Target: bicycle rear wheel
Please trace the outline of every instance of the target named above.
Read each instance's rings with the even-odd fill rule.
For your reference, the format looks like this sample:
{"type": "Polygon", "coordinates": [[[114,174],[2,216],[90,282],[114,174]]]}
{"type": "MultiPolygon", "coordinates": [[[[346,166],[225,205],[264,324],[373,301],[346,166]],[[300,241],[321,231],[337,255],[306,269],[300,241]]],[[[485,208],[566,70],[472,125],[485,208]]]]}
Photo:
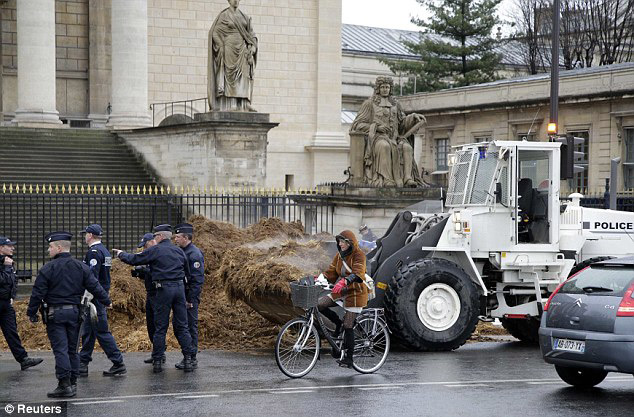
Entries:
{"type": "Polygon", "coordinates": [[[390,335],[386,324],[380,319],[375,319],[371,317],[361,317],[354,326],[355,336],[355,348],[353,360],[353,368],[360,373],[373,373],[382,367],[388,355],[390,348],[390,335]]]}
{"type": "Polygon", "coordinates": [[[286,375],[292,378],[299,378],[304,376],[310,372],[315,365],[319,355],[320,338],[315,326],[308,327],[309,323],[305,318],[296,318],[288,322],[283,326],[278,335],[275,346],[275,356],[277,364],[281,371],[286,375]]]}

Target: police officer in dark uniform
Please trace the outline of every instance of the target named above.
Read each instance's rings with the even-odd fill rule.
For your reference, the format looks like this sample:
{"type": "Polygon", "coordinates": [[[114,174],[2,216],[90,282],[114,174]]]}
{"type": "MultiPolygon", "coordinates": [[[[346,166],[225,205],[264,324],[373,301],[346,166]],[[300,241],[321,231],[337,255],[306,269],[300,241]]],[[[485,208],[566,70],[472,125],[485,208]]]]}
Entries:
{"type": "Polygon", "coordinates": [[[58,382],[57,388],[46,395],[55,398],[75,396],[79,364],[79,357],[77,350],[80,322],[80,305],[83,294],[87,290],[103,305],[110,307],[111,303],[107,293],[101,286],[87,265],[71,257],[70,251],[72,234],[61,231],[51,233],[45,238],[49,245],[48,250],[49,254],[53,259],[41,268],[35,281],[27,312],[30,322],[38,322],[38,310],[43,302],[46,307],[45,311],[47,332],[55,358],[55,371],[58,382]]]}
{"type": "Polygon", "coordinates": [[[25,370],[41,363],[43,359],[37,358],[29,358],[27,353],[21,343],[17,329],[16,313],[13,307],[13,301],[15,300],[17,291],[17,277],[15,271],[15,265],[13,259],[13,255],[15,242],[4,236],[0,236],[0,327],[10,349],[15,359],[21,365],[21,370],[25,370]]]}
{"type": "MultiPolygon", "coordinates": [[[[97,311],[97,322],[95,326],[91,320],[84,320],[81,332],[82,346],[80,356],[79,376],[88,376],[88,365],[92,360],[92,356],[96,339],[112,364],[111,368],[103,371],[103,376],[111,376],[122,375],[126,373],[123,357],[108,326],[106,307],[97,301],[93,301],[97,311]]],[[[110,272],[112,263],[111,254],[101,242],[102,230],[100,224],[91,224],[82,231],[85,235],[85,241],[89,248],[84,258],[84,263],[88,265],[104,290],[109,293],[111,282],[110,272]]]]}
{"type": "MultiPolygon", "coordinates": [[[[186,223],[176,225],[174,240],[175,244],[183,250],[188,259],[191,277],[186,288],[188,301],[187,308],[188,327],[192,340],[192,348],[194,352],[192,359],[192,364],[193,368],[197,368],[197,361],[196,354],[198,350],[198,309],[200,301],[200,296],[204,282],[204,258],[201,250],[192,243],[193,233],[193,225],[186,223]]],[[[184,363],[181,362],[175,365],[177,369],[184,369],[184,363]]]]}
{"type": "MultiPolygon", "coordinates": [[[[149,339],[152,343],[155,331],[153,305],[153,298],[156,294],[156,290],[152,283],[152,278],[150,269],[148,265],[135,266],[131,272],[131,276],[143,279],[146,290],[146,323],[149,339]]],[[[155,245],[154,237],[152,233],[146,233],[137,247],[145,250],[155,245]]],[[[153,364],[153,360],[151,356],[147,359],[143,363],[153,364]]],[[[165,360],[165,356],[163,356],[162,361],[164,364],[165,360]]]]}
{"type": "Polygon", "coordinates": [[[187,259],[182,249],[171,243],[172,229],[170,225],[159,225],[154,228],[154,239],[157,244],[137,254],[129,254],[117,249],[113,249],[114,254],[122,261],[131,265],[149,265],[153,284],[157,291],[154,300],[154,314],[155,332],[153,340],[153,369],[155,373],[162,372],[162,358],[166,349],[165,338],[169,323],[170,311],[173,311],[173,329],[179,343],[184,357],[183,362],[185,373],[193,370],[191,356],[195,353],[192,348],[191,337],[188,330],[187,319],[185,285],[190,275],[187,259]]]}

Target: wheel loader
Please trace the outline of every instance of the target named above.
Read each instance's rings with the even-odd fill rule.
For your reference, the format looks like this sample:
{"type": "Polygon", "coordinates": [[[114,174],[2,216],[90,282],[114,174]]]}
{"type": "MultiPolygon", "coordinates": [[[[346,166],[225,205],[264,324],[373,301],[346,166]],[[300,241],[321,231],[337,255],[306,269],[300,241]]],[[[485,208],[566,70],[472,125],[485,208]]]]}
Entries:
{"type": "Polygon", "coordinates": [[[367,257],[368,271],[375,281],[376,297],[369,303],[370,307],[384,307],[391,331],[399,341],[415,350],[439,351],[457,349],[469,339],[479,320],[492,321],[497,318],[511,334],[523,341],[536,342],[542,308],[548,297],[566,278],[590,264],[607,258],[634,254],[634,213],[581,207],[582,194],[572,193],[565,202],[560,199],[560,180],[572,177],[574,162],[574,138],[568,137],[564,142],[494,141],[460,146],[449,156],[450,174],[444,209],[437,213],[399,212],[376,247],[367,257]]]}

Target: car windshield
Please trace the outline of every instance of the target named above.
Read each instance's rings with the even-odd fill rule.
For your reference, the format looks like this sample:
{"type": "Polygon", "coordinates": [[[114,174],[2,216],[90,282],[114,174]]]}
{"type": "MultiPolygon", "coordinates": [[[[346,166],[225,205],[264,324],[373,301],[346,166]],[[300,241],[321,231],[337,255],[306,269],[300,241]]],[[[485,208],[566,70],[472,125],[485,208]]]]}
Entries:
{"type": "Polygon", "coordinates": [[[559,292],[573,294],[600,294],[605,295],[607,294],[622,297],[629,286],[634,279],[634,268],[630,267],[616,266],[605,267],[597,265],[583,270],[563,285],[559,292]]]}

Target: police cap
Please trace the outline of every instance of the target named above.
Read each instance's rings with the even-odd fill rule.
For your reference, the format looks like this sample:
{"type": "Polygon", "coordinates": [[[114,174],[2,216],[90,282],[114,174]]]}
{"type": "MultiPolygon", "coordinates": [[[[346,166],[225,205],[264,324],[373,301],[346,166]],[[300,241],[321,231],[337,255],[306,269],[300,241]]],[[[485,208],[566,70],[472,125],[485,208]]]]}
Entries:
{"type": "Polygon", "coordinates": [[[71,233],[63,231],[55,231],[57,232],[52,232],[47,235],[46,234],[45,240],[50,243],[50,242],[59,241],[71,241],[72,235],[71,233]]]}
{"type": "Polygon", "coordinates": [[[137,247],[139,248],[143,247],[146,243],[154,238],[153,234],[151,233],[146,233],[142,238],[142,239],[138,246],[137,247]]]}
{"type": "Polygon", "coordinates": [[[154,227],[153,231],[154,233],[159,232],[172,232],[172,226],[168,224],[162,224],[154,227]]]}
{"type": "Polygon", "coordinates": [[[2,236],[0,236],[0,246],[5,245],[14,245],[18,242],[12,241],[9,238],[2,236]]]}
{"type": "Polygon", "coordinates": [[[103,232],[102,227],[98,224],[90,224],[92,225],[87,226],[84,231],[80,232],[83,233],[90,233],[96,236],[101,236],[103,232]]]}
{"type": "Polygon", "coordinates": [[[193,225],[186,223],[182,223],[184,224],[180,224],[175,227],[175,233],[193,234],[194,230],[193,229],[193,225]]]}

